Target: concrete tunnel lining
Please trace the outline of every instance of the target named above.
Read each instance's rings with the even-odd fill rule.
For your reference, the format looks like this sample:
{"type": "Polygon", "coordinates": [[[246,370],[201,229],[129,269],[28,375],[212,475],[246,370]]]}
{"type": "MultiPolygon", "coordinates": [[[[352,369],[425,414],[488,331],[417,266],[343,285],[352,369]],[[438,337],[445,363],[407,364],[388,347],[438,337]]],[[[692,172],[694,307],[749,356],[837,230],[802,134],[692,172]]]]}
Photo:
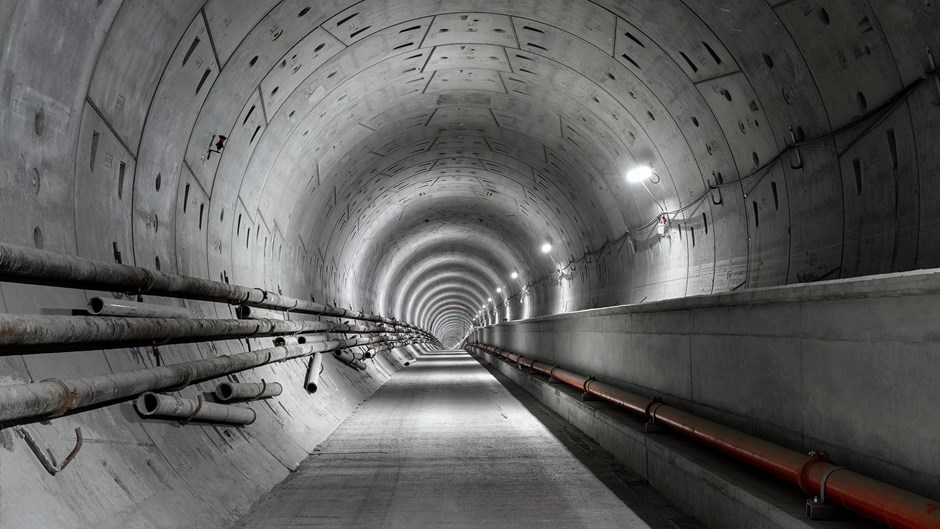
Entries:
{"type": "MultiPolygon", "coordinates": [[[[940,50],[938,6],[912,0],[858,3],[846,0],[748,1],[482,0],[331,0],[56,2],[21,0],[0,6],[3,41],[0,124],[0,241],[111,262],[115,260],[156,270],[257,287],[302,299],[396,317],[425,327],[447,344],[458,342],[475,326],[598,308],[929,268],[940,265],[940,221],[933,206],[940,198],[940,159],[932,145],[940,130],[940,89],[928,78],[884,113],[877,109],[933,68],[925,49],[940,50]],[[624,173],[642,163],[654,168],[656,181],[628,183],[624,173]],[[669,219],[661,235],[653,222],[665,211],[669,219]],[[220,153],[209,151],[220,134],[227,138],[220,153]],[[872,118],[847,131],[839,128],[866,116],[872,118]]],[[[325,379],[342,395],[292,421],[303,397],[285,384],[284,404],[258,415],[263,439],[242,438],[258,463],[239,469],[259,483],[276,483],[361,400],[394,373],[411,353],[399,350],[377,360],[375,378],[346,374],[330,363],[325,379]]],[[[139,350],[78,351],[65,362],[52,354],[0,356],[4,384],[135,369],[153,360],[139,350]]],[[[35,315],[84,307],[89,298],[115,293],[2,283],[0,311],[35,315]]],[[[93,411],[87,427],[108,440],[170,447],[175,438],[170,430],[113,431],[128,414],[108,409],[93,411]]],[[[254,340],[168,346],[168,362],[218,356],[271,345],[254,340]]],[[[234,318],[227,305],[149,296],[145,301],[185,308],[200,317],[234,318]]],[[[220,456],[186,456],[172,464],[212,476],[220,456]]],[[[43,516],[68,517],[79,502],[67,493],[43,516]]],[[[50,437],[69,437],[75,417],[48,425],[50,437]]],[[[208,524],[231,515],[214,508],[200,513],[181,511],[208,524]]],[[[214,502],[245,501],[257,490],[228,490],[214,502]]],[[[203,441],[182,435],[180,452],[205,453],[203,441]]],[[[145,471],[129,456],[115,464],[124,477],[145,471]]],[[[117,499],[114,506],[95,505],[101,513],[121,512],[134,502],[117,499]]],[[[36,486],[22,492],[54,498],[61,490],[36,486]]],[[[9,468],[28,474],[30,460],[16,456],[9,468]]],[[[609,376],[635,382],[627,367],[609,376]]],[[[240,434],[212,434],[228,446],[240,434]]],[[[295,377],[286,366],[264,376],[295,377]]],[[[82,523],[103,523],[90,510],[82,523]]],[[[174,484],[191,483],[191,477],[174,474],[174,484]]],[[[564,337],[574,356],[577,338],[564,337]]]]}

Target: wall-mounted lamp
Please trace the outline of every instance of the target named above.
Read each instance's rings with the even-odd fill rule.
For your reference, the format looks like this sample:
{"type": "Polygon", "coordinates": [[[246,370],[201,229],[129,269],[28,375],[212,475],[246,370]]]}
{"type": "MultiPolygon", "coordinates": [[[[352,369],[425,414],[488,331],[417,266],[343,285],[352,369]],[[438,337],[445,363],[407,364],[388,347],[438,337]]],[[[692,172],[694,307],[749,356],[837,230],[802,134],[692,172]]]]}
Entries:
{"type": "Polygon", "coordinates": [[[653,177],[654,172],[651,166],[647,165],[640,165],[627,172],[626,178],[629,182],[636,183],[643,182],[653,177]]]}
{"type": "Polygon", "coordinates": [[[654,184],[658,184],[660,181],[660,177],[658,176],[650,165],[640,165],[627,172],[626,177],[628,182],[641,184],[647,191],[650,195],[654,202],[661,211],[666,211],[665,203],[661,203],[652,192],[646,184],[647,179],[654,184]]]}

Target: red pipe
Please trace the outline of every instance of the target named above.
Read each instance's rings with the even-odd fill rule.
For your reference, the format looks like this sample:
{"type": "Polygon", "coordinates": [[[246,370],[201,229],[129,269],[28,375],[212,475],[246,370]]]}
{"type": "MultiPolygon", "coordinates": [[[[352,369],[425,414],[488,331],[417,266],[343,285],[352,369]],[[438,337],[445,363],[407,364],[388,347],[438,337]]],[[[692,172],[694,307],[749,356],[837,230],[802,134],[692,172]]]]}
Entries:
{"type": "Polygon", "coordinates": [[[593,395],[645,416],[650,422],[663,425],[744,462],[768,472],[798,487],[806,494],[820,496],[822,483],[825,478],[825,499],[894,529],[940,529],[940,503],[834,465],[822,454],[806,455],[727,427],[664,404],[658,399],[648,399],[575,373],[488,345],[475,343],[468,346],[497,355],[510,361],[530,368],[593,395]]]}

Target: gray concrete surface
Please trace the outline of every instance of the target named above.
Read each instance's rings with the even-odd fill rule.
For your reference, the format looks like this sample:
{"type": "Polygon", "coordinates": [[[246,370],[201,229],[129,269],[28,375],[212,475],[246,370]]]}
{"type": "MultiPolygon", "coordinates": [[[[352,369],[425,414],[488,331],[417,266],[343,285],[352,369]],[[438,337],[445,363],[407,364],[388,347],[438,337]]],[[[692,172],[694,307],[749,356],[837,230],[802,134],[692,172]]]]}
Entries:
{"type": "Polygon", "coordinates": [[[644,395],[659,395],[670,403],[719,422],[803,452],[826,451],[841,465],[932,498],[940,497],[940,429],[936,428],[935,403],[940,401],[940,353],[935,326],[940,313],[940,276],[934,270],[804,285],[785,286],[586,311],[500,324],[477,332],[480,341],[572,369],[644,395]]]}
{"type": "Polygon", "coordinates": [[[708,527],[719,529],[737,528],[758,529],[873,529],[880,526],[846,512],[841,519],[820,521],[808,520],[805,515],[805,495],[794,487],[768,477],[764,474],[680,436],[665,432],[647,433],[644,419],[603,401],[583,401],[578,390],[562,384],[549,384],[546,376],[525,370],[492,355],[482,353],[477,357],[518,386],[573,427],[587,435],[666,497],[708,527]]]}
{"type": "MultiPolygon", "coordinates": [[[[248,285],[295,297],[387,314],[428,327],[450,346],[462,337],[481,309],[490,323],[606,306],[940,266],[940,112],[938,84],[926,81],[893,110],[841,134],[832,132],[886,103],[902,87],[922,77],[940,51],[940,4],[934,0],[656,0],[0,0],[0,241],[111,261],[117,248],[124,263],[248,285]],[[763,174],[735,183],[803,137],[822,139],[783,156],[763,174]],[[649,162],[659,175],[644,186],[625,181],[627,169],[649,162]],[[662,212],[689,205],[661,233],[643,226],[662,212]],[[559,273],[568,262],[608,241],[619,242],[559,273]],[[207,152],[217,134],[229,137],[223,153],[207,152]]],[[[495,331],[506,345],[569,363],[628,386],[658,392],[701,413],[795,447],[839,452],[841,460],[898,484],[939,497],[938,430],[931,403],[937,401],[935,298],[916,301],[813,304],[820,309],[731,307],[695,312],[680,299],[674,311],[562,323],[541,321],[495,331]]],[[[357,404],[388,379],[405,351],[360,374],[328,365],[328,390],[312,398],[297,387],[305,367],[293,362],[238,375],[241,381],[277,380],[288,385],[281,399],[250,404],[260,410],[258,423],[245,428],[143,422],[125,402],[26,426],[45,448],[62,458],[81,426],[88,441],[66,473],[49,477],[11,428],[0,429],[0,529],[222,528],[289,473],[357,404]]],[[[147,348],[0,356],[0,384],[97,375],[155,365],[147,348]]],[[[0,282],[0,312],[67,314],[100,292],[0,282]]],[[[270,344],[252,340],[161,346],[167,363],[214,357],[270,344]]],[[[232,317],[230,305],[144,296],[147,302],[185,306],[203,317],[232,317]]],[[[212,388],[208,382],[183,391],[188,398],[212,388]]]]}
{"type": "Polygon", "coordinates": [[[677,510],[595,444],[518,389],[500,375],[495,376],[465,352],[436,351],[421,355],[418,363],[399,372],[345,420],[299,469],[259,502],[235,527],[248,529],[327,528],[368,528],[411,529],[431,527],[475,528],[486,527],[541,528],[546,527],[648,529],[699,528],[696,522],[677,510]]]}

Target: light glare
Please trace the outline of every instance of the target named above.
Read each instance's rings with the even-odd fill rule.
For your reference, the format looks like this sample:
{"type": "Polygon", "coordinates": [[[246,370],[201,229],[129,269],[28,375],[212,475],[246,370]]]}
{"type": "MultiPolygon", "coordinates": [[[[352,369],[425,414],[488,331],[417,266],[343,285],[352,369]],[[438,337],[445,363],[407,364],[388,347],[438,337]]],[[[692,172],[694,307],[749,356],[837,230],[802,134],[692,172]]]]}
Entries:
{"type": "Polygon", "coordinates": [[[648,179],[652,177],[653,173],[652,167],[645,165],[641,165],[631,170],[627,173],[626,177],[629,182],[637,183],[648,179]]]}
{"type": "Polygon", "coordinates": [[[514,279],[518,278],[518,273],[514,271],[511,274],[511,278],[514,279]]]}
{"type": "Polygon", "coordinates": [[[541,247],[541,252],[546,254],[548,253],[552,250],[552,246],[550,243],[546,242],[541,247]]]}

